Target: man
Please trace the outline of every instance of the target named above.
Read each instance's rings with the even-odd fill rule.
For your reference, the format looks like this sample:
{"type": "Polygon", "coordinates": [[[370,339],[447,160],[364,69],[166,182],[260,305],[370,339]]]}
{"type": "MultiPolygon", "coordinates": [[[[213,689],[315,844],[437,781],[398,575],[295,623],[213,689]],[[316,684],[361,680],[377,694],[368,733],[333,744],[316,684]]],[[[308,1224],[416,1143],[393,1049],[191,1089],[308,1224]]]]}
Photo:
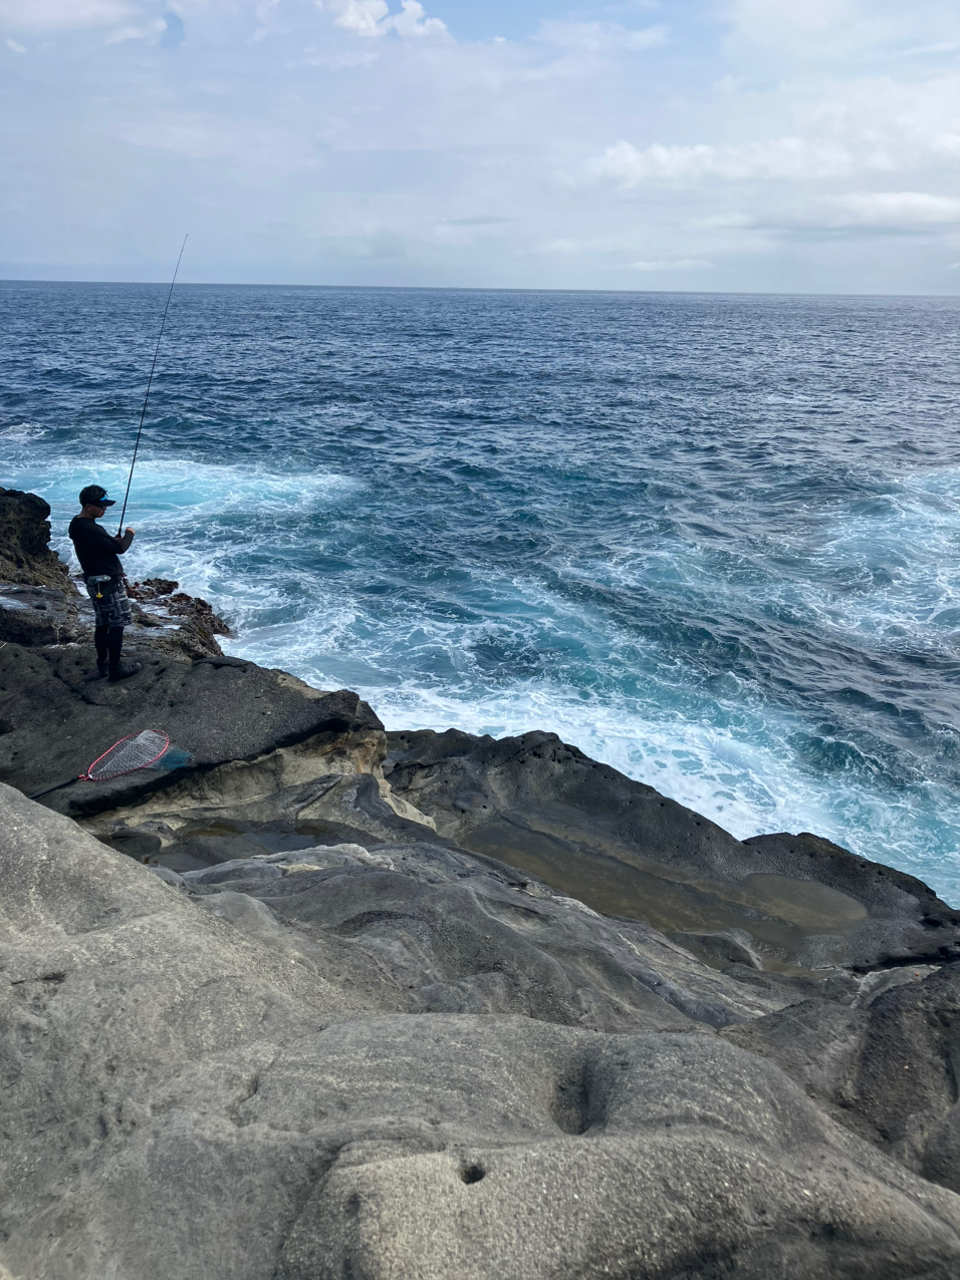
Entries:
{"type": "Polygon", "coordinates": [[[119,556],[127,551],[136,534],[129,525],[122,536],[110,534],[96,523],[115,502],[107,498],[105,489],[98,485],[89,485],[79,493],[82,511],[72,519],[68,531],[80,563],[88,593],[94,606],[96,624],[94,633],[98,673],[115,683],[140,671],[140,663],[122,664],[123,628],[131,622],[131,612],[119,556]]]}

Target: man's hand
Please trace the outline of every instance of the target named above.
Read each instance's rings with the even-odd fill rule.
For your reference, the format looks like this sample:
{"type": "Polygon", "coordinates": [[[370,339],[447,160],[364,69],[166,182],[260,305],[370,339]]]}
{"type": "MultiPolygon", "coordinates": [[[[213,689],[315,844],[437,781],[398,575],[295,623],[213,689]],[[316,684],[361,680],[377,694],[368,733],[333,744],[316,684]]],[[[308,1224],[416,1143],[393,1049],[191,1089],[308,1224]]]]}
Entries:
{"type": "Polygon", "coordinates": [[[136,535],[135,534],[135,530],[133,526],[128,525],[125,530],[126,533],[132,536],[136,535]]]}

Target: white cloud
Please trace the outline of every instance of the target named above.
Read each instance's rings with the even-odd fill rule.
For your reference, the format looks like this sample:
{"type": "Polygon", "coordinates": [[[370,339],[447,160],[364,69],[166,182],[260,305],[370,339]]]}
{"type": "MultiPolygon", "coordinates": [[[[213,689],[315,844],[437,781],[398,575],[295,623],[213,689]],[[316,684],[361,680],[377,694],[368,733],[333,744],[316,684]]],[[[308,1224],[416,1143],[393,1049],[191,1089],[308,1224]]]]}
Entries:
{"type": "Polygon", "coordinates": [[[449,218],[444,220],[447,226],[475,227],[504,224],[516,221],[512,218],[494,215],[476,215],[467,217],[449,218]]]}
{"type": "Polygon", "coordinates": [[[15,40],[7,38],[6,43],[7,47],[17,54],[26,54],[26,48],[15,40]]]}
{"type": "Polygon", "coordinates": [[[340,14],[336,20],[336,24],[361,36],[374,37],[385,33],[380,25],[383,19],[389,12],[389,7],[385,0],[344,0],[340,14]]]}
{"type": "Polygon", "coordinates": [[[812,231],[849,232],[864,230],[912,232],[950,230],[960,225],[960,197],[913,191],[861,192],[830,195],[818,195],[806,200],[791,193],[784,202],[769,201],[765,212],[748,215],[737,214],[719,215],[694,220],[693,224],[708,230],[737,229],[764,232],[808,233],[812,231]]]}
{"type": "Polygon", "coordinates": [[[427,18],[422,4],[417,0],[402,0],[401,12],[389,19],[388,24],[402,36],[443,35],[447,34],[447,29],[442,20],[435,18],[427,18]]]}
{"type": "Polygon", "coordinates": [[[164,19],[159,18],[139,26],[129,26],[121,28],[111,34],[106,41],[107,45],[125,42],[131,40],[157,38],[165,32],[168,26],[164,19]]]}
{"type": "Polygon", "coordinates": [[[950,41],[915,47],[903,50],[903,56],[918,56],[933,55],[954,52],[960,49],[960,42],[954,41],[950,41]]]}
{"type": "Polygon", "coordinates": [[[171,112],[161,116],[115,124],[110,132],[114,138],[136,148],[167,152],[188,161],[227,162],[248,179],[268,181],[312,167],[316,161],[315,148],[310,140],[290,130],[239,118],[226,121],[208,113],[171,112]]]}
{"type": "Polygon", "coordinates": [[[846,219],[857,225],[883,227],[903,227],[960,223],[960,198],[927,193],[907,192],[892,192],[849,193],[834,198],[846,219]]]}
{"type": "Polygon", "coordinates": [[[960,160],[960,73],[951,70],[928,78],[899,83],[891,77],[797,80],[762,89],[718,88],[704,105],[716,118],[700,120],[706,136],[692,142],[666,143],[657,141],[641,147],[623,138],[586,164],[587,172],[595,178],[611,179],[628,189],[652,184],[680,187],[706,186],[713,182],[838,183],[883,173],[914,174],[903,186],[911,190],[926,168],[949,172],[960,160]],[[769,136],[757,138],[758,127],[769,131],[769,136]]]}
{"type": "MultiPolygon", "coordinates": [[[[277,9],[281,0],[258,0],[255,11],[255,16],[259,25],[254,31],[253,40],[258,41],[270,34],[273,29],[277,9]]],[[[318,7],[322,7],[322,0],[318,7]]]]}
{"type": "Polygon", "coordinates": [[[134,12],[126,0],[0,0],[0,23],[18,29],[45,30],[52,31],[112,24],[130,18],[134,12]]]}
{"type": "Polygon", "coordinates": [[[858,5],[849,0],[787,0],[731,0],[730,16],[738,30],[756,42],[782,44],[796,41],[797,37],[812,34],[822,36],[824,32],[849,23],[859,16],[858,5]]]}
{"type": "MultiPolygon", "coordinates": [[[[286,279],[307,282],[528,285],[534,287],[695,287],[933,291],[959,285],[945,266],[960,256],[953,201],[960,196],[960,67],[943,57],[904,57],[907,51],[960,39],[957,0],[716,0],[658,8],[626,2],[571,10],[589,20],[546,23],[526,36],[520,6],[505,27],[481,5],[471,6],[469,38],[430,15],[463,15],[465,6],[421,0],[324,0],[253,0],[0,0],[0,35],[29,45],[32,76],[16,78],[10,59],[0,110],[25,122],[1,140],[0,168],[21,205],[0,204],[0,238],[12,263],[82,262],[92,249],[143,279],[143,245],[188,214],[197,268],[210,279],[286,279]],[[137,56],[168,6],[190,25],[186,57],[161,64],[137,56]],[[58,57],[35,57],[36,37],[73,25],[59,38],[58,57]],[[899,8],[898,43],[870,44],[889,35],[899,8]]],[[[555,0],[539,9],[562,16],[565,4],[555,0]]]]}
{"type": "Polygon", "coordinates": [[[713,214],[692,220],[694,225],[708,229],[739,229],[752,227],[756,225],[756,219],[749,215],[738,212],[728,212],[719,214],[713,214]]]}
{"type": "Polygon", "coordinates": [[[609,255],[614,254],[620,255],[627,252],[636,251],[636,245],[630,236],[595,236],[579,238],[569,237],[561,237],[553,240],[541,247],[540,251],[550,254],[567,255],[579,255],[584,253],[609,255]]]}
{"type": "Polygon", "coordinates": [[[643,261],[636,261],[629,264],[632,270],[651,273],[665,271],[699,269],[712,267],[712,263],[708,260],[696,258],[684,258],[682,259],[663,259],[643,261]]]}
{"type": "Polygon", "coordinates": [[[339,9],[339,15],[335,20],[337,25],[364,37],[379,37],[394,31],[402,37],[441,36],[448,34],[446,26],[439,18],[427,18],[421,0],[401,0],[401,10],[391,15],[387,0],[335,0],[335,7],[339,9]]]}
{"type": "Polygon", "coordinates": [[[617,179],[628,188],[648,182],[689,183],[705,178],[736,180],[757,178],[814,179],[847,175],[855,168],[854,160],[847,148],[831,140],[808,140],[798,137],[782,137],[752,143],[722,146],[703,144],[665,146],[656,142],[642,151],[622,140],[607,149],[603,155],[588,166],[595,176],[617,179]]]}
{"type": "Polygon", "coordinates": [[[538,36],[543,42],[576,52],[602,53],[618,50],[639,51],[664,45],[668,40],[667,28],[661,25],[639,30],[630,30],[619,24],[599,21],[584,22],[548,20],[542,23],[538,36]]]}
{"type": "Polygon", "coordinates": [[[955,47],[960,28],[960,11],[955,4],[937,0],[914,0],[908,5],[901,0],[728,0],[727,9],[733,41],[741,53],[751,48],[767,61],[772,56],[792,63],[861,62],[867,57],[897,57],[948,52],[955,47]]]}
{"type": "MultiPolygon", "coordinates": [[[[378,53],[375,49],[368,47],[358,50],[337,49],[332,52],[321,52],[310,46],[305,52],[304,61],[306,65],[322,67],[332,70],[339,70],[356,67],[367,67],[377,61],[378,53]]],[[[254,38],[262,38],[261,33],[257,32],[254,38]]]]}

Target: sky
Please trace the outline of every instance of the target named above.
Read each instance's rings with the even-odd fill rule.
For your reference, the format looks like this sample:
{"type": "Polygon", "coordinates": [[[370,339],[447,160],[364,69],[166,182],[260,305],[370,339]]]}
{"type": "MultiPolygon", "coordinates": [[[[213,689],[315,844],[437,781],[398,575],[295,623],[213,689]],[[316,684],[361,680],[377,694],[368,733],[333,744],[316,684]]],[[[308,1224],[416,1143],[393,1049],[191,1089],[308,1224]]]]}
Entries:
{"type": "Polygon", "coordinates": [[[954,0],[582,0],[25,0],[0,0],[0,277],[20,279],[163,280],[169,278],[184,233],[190,234],[180,280],[196,282],[948,295],[960,293],[960,5],[954,0]]]}

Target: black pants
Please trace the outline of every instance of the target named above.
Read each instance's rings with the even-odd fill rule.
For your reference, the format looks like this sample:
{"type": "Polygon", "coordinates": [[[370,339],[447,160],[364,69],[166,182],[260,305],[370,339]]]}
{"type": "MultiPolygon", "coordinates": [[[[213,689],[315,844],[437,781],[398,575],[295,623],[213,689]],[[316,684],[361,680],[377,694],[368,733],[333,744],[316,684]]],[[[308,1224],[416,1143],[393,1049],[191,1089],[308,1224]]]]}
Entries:
{"type": "Polygon", "coordinates": [[[123,639],[123,626],[113,626],[109,627],[100,625],[95,628],[94,635],[98,668],[103,669],[109,666],[110,671],[120,668],[123,639]]]}

